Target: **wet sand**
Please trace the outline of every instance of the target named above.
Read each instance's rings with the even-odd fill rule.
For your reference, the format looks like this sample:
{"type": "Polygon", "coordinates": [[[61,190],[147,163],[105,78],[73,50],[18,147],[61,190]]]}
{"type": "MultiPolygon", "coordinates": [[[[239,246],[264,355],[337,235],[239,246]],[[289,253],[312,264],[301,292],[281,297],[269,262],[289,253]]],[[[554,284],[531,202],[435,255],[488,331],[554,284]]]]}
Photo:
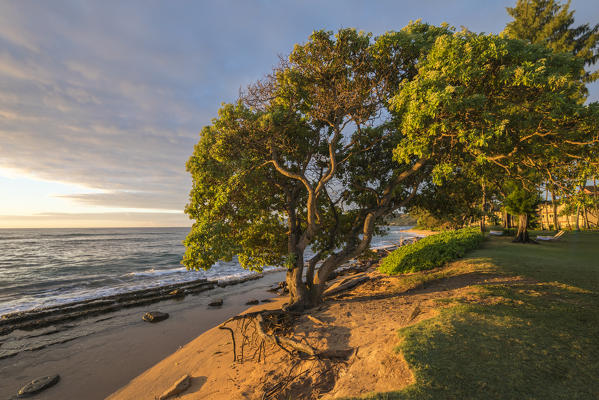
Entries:
{"type": "Polygon", "coordinates": [[[35,396],[35,400],[68,399],[103,399],[120,388],[139,375],[201,334],[225,320],[247,309],[246,301],[253,299],[261,300],[277,296],[265,291],[275,283],[284,280],[284,272],[267,273],[261,279],[207,291],[177,299],[171,299],[148,305],[128,308],[105,314],[68,322],[67,329],[58,332],[64,325],[48,327],[38,332],[16,330],[7,337],[0,337],[0,346],[17,346],[21,339],[30,345],[32,341],[39,343],[39,347],[50,344],[36,351],[24,351],[13,357],[0,360],[0,399],[12,398],[21,386],[38,377],[58,373],[62,378],[57,385],[35,396]],[[146,311],[162,311],[170,314],[169,319],[155,324],[144,322],[141,318],[146,311]],[[209,307],[208,302],[223,298],[224,305],[217,308],[209,307]]]}

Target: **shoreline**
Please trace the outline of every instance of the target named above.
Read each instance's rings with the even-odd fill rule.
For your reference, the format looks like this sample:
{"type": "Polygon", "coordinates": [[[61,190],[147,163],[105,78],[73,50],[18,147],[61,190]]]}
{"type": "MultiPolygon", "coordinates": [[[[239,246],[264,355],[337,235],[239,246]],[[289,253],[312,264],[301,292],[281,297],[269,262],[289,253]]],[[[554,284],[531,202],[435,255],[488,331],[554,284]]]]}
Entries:
{"type": "MultiPolygon", "coordinates": [[[[213,330],[221,323],[229,318],[249,311],[271,307],[280,308],[285,297],[280,297],[272,302],[248,308],[247,301],[276,297],[271,289],[285,279],[285,271],[275,270],[222,282],[203,279],[161,286],[38,309],[7,314],[0,317],[0,397],[12,395],[29,380],[52,373],[62,374],[60,383],[37,396],[41,399],[54,399],[73,398],[100,399],[128,385],[133,379],[208,331],[213,330]],[[149,324],[140,319],[146,311],[161,311],[171,314],[171,318],[156,324],[149,324]],[[226,300],[222,308],[207,307],[209,303],[219,297],[226,300]],[[112,368],[116,360],[127,360],[119,363],[118,368],[112,368]]],[[[381,246],[376,251],[388,252],[404,244],[412,243],[413,238],[405,238],[398,242],[381,246]]],[[[339,276],[354,274],[362,268],[351,262],[337,270],[339,276]]],[[[403,231],[414,236],[421,236],[421,232],[403,231]]]]}
{"type": "Polygon", "coordinates": [[[249,280],[232,286],[219,287],[182,297],[172,297],[147,305],[138,305],[109,312],[99,316],[88,316],[30,331],[16,330],[0,338],[0,351],[19,350],[15,355],[0,360],[0,398],[10,398],[16,394],[18,389],[33,379],[55,373],[60,374],[61,378],[58,384],[39,394],[34,398],[44,400],[79,398],[88,400],[103,399],[126,384],[140,374],[208,330],[216,326],[223,321],[244,311],[249,307],[246,302],[256,299],[267,305],[280,297],[267,290],[284,279],[284,270],[266,274],[260,279],[249,280]],[[162,311],[170,314],[169,319],[153,324],[141,320],[146,311],[162,311]],[[221,307],[209,307],[208,303],[221,298],[225,301],[221,307]]]}
{"type": "MultiPolygon", "coordinates": [[[[277,270],[260,273],[252,274],[239,278],[225,281],[211,280],[204,278],[192,281],[163,285],[159,285],[155,287],[130,291],[83,300],[76,301],[40,308],[10,313],[0,316],[0,337],[8,334],[17,329],[28,330],[43,328],[51,325],[93,316],[97,316],[127,308],[148,305],[173,298],[183,297],[211,290],[217,287],[223,287],[240,284],[249,281],[260,279],[266,274],[280,272],[277,270]]],[[[0,359],[7,357],[0,349],[0,359]]]]}
{"type": "MultiPolygon", "coordinates": [[[[15,330],[32,330],[83,318],[97,316],[126,308],[148,305],[173,298],[191,295],[221,287],[240,284],[249,281],[259,279],[268,274],[279,272],[282,269],[273,269],[258,273],[253,273],[241,277],[225,280],[203,278],[189,281],[159,285],[148,288],[140,289],[68,302],[44,307],[12,312],[0,315],[0,339],[15,330]]],[[[400,246],[411,242],[410,238],[404,238],[399,243],[383,245],[371,249],[376,250],[384,250],[391,251],[400,246]]],[[[402,229],[402,233],[407,233],[416,238],[436,233],[431,231],[408,229],[402,229]]],[[[0,360],[13,355],[4,354],[0,346],[0,360]]],[[[341,266],[336,271],[342,271],[345,266],[341,266]]],[[[351,268],[352,261],[348,264],[351,268]]]]}

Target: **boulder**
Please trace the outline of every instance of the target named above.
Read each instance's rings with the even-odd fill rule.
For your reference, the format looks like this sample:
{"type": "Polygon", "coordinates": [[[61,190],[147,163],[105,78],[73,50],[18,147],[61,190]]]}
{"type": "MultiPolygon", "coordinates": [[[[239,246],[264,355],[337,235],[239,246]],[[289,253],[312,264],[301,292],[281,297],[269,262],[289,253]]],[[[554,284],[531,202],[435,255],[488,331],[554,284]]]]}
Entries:
{"type": "Polygon", "coordinates": [[[208,305],[214,307],[222,306],[223,304],[223,299],[217,299],[219,300],[215,300],[209,303],[208,305]]]}
{"type": "Polygon", "coordinates": [[[173,397],[177,396],[182,393],[186,390],[191,386],[191,378],[189,375],[185,375],[178,380],[157,399],[162,400],[166,400],[173,397]]]}
{"type": "Polygon", "coordinates": [[[259,304],[259,300],[255,299],[251,300],[250,300],[245,303],[247,305],[254,305],[259,304]]]}
{"type": "Polygon", "coordinates": [[[59,381],[60,377],[58,374],[54,375],[42,377],[35,379],[20,389],[17,394],[17,398],[23,398],[31,396],[40,392],[54,385],[59,381]]]}
{"type": "Polygon", "coordinates": [[[162,321],[168,318],[169,318],[169,314],[157,311],[152,311],[150,312],[146,312],[143,316],[142,318],[144,321],[154,323],[162,321]]]}

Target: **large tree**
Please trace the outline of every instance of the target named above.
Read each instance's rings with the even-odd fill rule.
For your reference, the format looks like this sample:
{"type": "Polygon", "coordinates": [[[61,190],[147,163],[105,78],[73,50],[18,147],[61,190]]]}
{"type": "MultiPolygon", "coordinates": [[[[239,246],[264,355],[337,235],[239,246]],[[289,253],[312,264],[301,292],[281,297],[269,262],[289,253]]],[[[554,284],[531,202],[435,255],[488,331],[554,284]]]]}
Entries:
{"type": "Polygon", "coordinates": [[[448,28],[415,23],[398,32],[390,32],[373,41],[370,35],[344,28],[335,35],[322,31],[314,32],[305,44],[296,45],[292,53],[265,79],[249,87],[236,104],[225,104],[211,125],[204,128],[187,166],[193,177],[193,186],[186,212],[195,222],[185,243],[187,248],[183,262],[189,268],[210,268],[217,260],[227,260],[237,255],[242,266],[259,270],[266,265],[286,265],[291,308],[301,308],[319,304],[328,277],[335,268],[368,249],[373,236],[384,223],[384,216],[406,205],[416,194],[432,154],[413,155],[393,163],[393,152],[402,137],[394,122],[396,116],[387,109],[388,101],[397,91],[402,81],[412,79],[417,72],[416,66],[439,36],[450,32],[448,28]],[[314,255],[307,261],[308,248],[314,255]]]}
{"type": "MultiPolygon", "coordinates": [[[[394,111],[404,114],[400,128],[404,136],[396,151],[396,158],[401,161],[432,147],[457,156],[449,158],[463,161],[467,155],[487,174],[495,175],[501,170],[506,179],[519,181],[522,189],[534,193],[539,185],[540,172],[550,175],[554,167],[578,159],[588,158],[596,145],[598,133],[592,122],[597,119],[597,104],[584,106],[585,94],[583,60],[566,53],[556,53],[541,45],[532,45],[525,42],[491,35],[480,35],[464,31],[455,35],[439,37],[425,60],[420,63],[418,75],[412,80],[405,83],[392,101],[394,111]]],[[[526,226],[519,228],[518,240],[527,241],[526,226]]],[[[449,162],[442,170],[452,171],[460,165],[449,162]]]]}

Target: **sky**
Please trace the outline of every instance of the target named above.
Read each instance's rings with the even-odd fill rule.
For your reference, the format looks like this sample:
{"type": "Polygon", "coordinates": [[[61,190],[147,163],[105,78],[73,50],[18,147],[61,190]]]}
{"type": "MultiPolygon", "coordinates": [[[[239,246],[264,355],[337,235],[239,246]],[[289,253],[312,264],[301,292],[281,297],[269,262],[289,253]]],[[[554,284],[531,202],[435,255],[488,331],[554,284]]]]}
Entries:
{"type": "MultiPolygon", "coordinates": [[[[490,0],[372,0],[278,0],[159,1],[141,0],[65,1],[8,0],[0,2],[0,228],[167,226],[190,226],[190,222],[183,212],[191,185],[185,164],[199,138],[199,131],[214,118],[221,103],[234,101],[241,89],[264,76],[276,65],[279,56],[288,54],[296,43],[305,42],[312,31],[318,29],[335,30],[352,27],[378,35],[391,30],[399,30],[411,20],[421,19],[432,24],[448,23],[458,28],[464,26],[475,32],[500,33],[510,19],[505,9],[516,1],[490,0]]],[[[599,22],[599,8],[595,0],[572,0],[577,24],[599,22]]],[[[590,86],[590,100],[599,101],[599,82],[590,86]]]]}

